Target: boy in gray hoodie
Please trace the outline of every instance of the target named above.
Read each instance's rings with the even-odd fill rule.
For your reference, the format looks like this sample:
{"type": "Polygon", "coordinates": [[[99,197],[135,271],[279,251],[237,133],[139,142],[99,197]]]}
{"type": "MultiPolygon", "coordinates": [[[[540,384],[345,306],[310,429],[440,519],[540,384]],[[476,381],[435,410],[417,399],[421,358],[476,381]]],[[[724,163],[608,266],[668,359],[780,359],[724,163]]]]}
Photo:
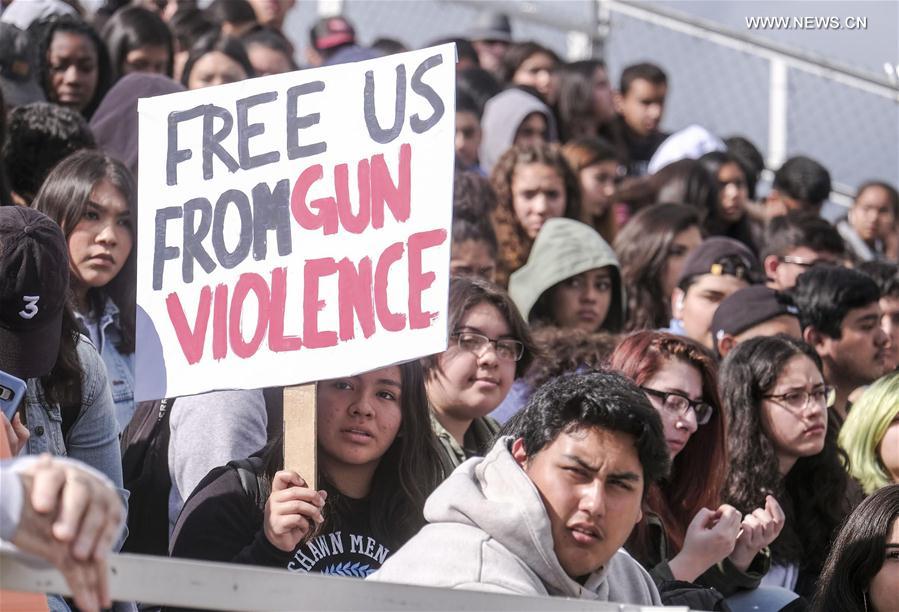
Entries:
{"type": "Polygon", "coordinates": [[[368,580],[527,595],[547,595],[643,605],[661,605],[658,591],[648,573],[621,548],[641,516],[642,498],[650,482],[663,477],[670,467],[659,416],[633,382],[609,371],[566,375],[547,383],[533,396],[528,406],[505,426],[488,456],[467,460],[427,499],[424,512],[428,524],[399,550],[368,580]]]}

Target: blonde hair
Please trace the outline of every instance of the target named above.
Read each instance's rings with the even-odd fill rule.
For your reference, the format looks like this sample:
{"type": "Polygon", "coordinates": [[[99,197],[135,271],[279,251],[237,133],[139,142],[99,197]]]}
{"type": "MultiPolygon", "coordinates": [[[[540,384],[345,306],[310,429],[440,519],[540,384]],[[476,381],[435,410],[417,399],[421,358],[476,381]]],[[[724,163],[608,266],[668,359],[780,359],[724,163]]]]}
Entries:
{"type": "Polygon", "coordinates": [[[840,431],[838,441],[849,457],[849,470],[851,475],[860,482],[866,494],[870,494],[878,489],[891,483],[891,478],[878,455],[877,449],[894,420],[899,416],[899,372],[894,372],[879,379],[867,389],[857,403],[855,403],[840,431]]]}

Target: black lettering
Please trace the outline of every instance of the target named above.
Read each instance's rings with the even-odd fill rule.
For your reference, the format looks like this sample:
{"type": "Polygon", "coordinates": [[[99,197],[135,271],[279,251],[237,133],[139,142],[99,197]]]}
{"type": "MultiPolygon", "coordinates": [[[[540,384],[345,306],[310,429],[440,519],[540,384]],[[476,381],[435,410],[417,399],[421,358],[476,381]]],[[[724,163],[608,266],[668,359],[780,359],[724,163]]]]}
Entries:
{"type": "Polygon", "coordinates": [[[205,181],[213,177],[212,162],[213,153],[223,163],[232,174],[239,168],[237,161],[222,147],[221,143],[230,132],[233,126],[233,119],[230,113],[223,108],[210,104],[204,106],[203,125],[203,177],[205,181]],[[214,120],[217,117],[223,120],[223,124],[220,130],[213,132],[214,126],[214,120]]]}
{"type": "Polygon", "coordinates": [[[166,176],[167,185],[171,186],[177,184],[177,165],[181,162],[192,158],[192,150],[188,149],[178,149],[177,138],[177,129],[180,122],[189,120],[203,115],[205,111],[203,106],[199,106],[189,110],[172,112],[168,115],[167,139],[166,176]]]}
{"type": "Polygon", "coordinates": [[[192,263],[196,260],[207,274],[215,269],[216,265],[206,251],[202,244],[212,225],[212,208],[210,203],[206,198],[198,197],[190,200],[184,204],[182,278],[185,283],[193,282],[194,276],[192,263]],[[200,213],[199,226],[195,228],[196,223],[195,216],[200,213]]]}
{"type": "Polygon", "coordinates": [[[171,219],[182,218],[183,210],[179,207],[174,206],[157,209],[155,217],[155,231],[153,272],[152,285],[154,290],[160,290],[162,286],[164,262],[167,260],[176,259],[180,254],[180,249],[177,247],[166,246],[166,224],[171,219]]]}
{"type": "Polygon", "coordinates": [[[298,107],[298,100],[300,96],[310,93],[320,92],[325,89],[324,81],[314,81],[293,87],[287,90],[287,113],[286,118],[287,140],[287,154],[289,160],[310,156],[325,152],[328,145],[323,141],[307,145],[299,145],[299,131],[320,123],[320,113],[312,113],[297,117],[298,107]]]}
{"type": "Polygon", "coordinates": [[[364,100],[364,117],[370,137],[377,143],[386,144],[397,138],[402,130],[405,112],[406,92],[406,73],[404,64],[396,66],[396,89],[394,123],[390,129],[382,129],[376,116],[375,101],[375,88],[373,71],[367,71],[365,75],[364,100]]]}
{"type": "Polygon", "coordinates": [[[224,192],[216,202],[212,235],[212,244],[218,261],[225,269],[232,269],[241,263],[249,253],[253,239],[252,215],[248,198],[242,191],[231,189],[224,192]],[[225,244],[224,234],[225,220],[228,207],[232,203],[236,206],[240,219],[240,227],[238,243],[234,250],[229,252],[225,244]]]}
{"type": "Polygon", "coordinates": [[[443,101],[432,87],[422,81],[422,76],[430,69],[442,64],[443,60],[442,55],[436,54],[423,61],[414,72],[411,81],[411,87],[413,91],[427,100],[434,111],[428,119],[422,120],[417,113],[410,117],[410,126],[415,133],[421,133],[425,132],[437,124],[444,114],[445,108],[443,101]]]}
{"type": "Polygon", "coordinates": [[[241,169],[247,170],[280,161],[280,154],[277,150],[254,156],[251,156],[249,150],[249,142],[251,138],[263,134],[265,130],[265,123],[248,123],[248,112],[251,107],[271,102],[277,99],[277,92],[271,91],[238,100],[236,104],[237,111],[238,151],[241,169]]]}
{"type": "Polygon", "coordinates": [[[267,255],[267,239],[269,230],[275,230],[278,249],[278,254],[282,256],[289,255],[292,251],[290,217],[290,182],[287,178],[277,182],[274,190],[270,189],[267,183],[263,182],[256,185],[252,190],[253,208],[253,258],[258,261],[265,259],[267,255]]]}

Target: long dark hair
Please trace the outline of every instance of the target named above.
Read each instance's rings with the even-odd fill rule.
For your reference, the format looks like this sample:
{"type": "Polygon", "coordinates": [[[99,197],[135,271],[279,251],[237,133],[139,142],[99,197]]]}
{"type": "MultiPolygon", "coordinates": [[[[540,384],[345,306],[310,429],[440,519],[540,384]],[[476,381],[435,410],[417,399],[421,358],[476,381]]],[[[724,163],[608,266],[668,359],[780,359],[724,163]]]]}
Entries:
{"type": "MultiPolygon", "coordinates": [[[[682,548],[688,525],[702,508],[716,509],[720,504],[721,493],[724,483],[727,460],[726,420],[718,393],[717,366],[714,357],[702,346],[687,338],[657,331],[644,330],[627,336],[613,352],[609,362],[609,367],[622,373],[641,387],[665,367],[666,361],[679,361],[693,367],[699,372],[702,383],[702,399],[714,408],[710,422],[699,427],[673,461],[670,476],[667,480],[650,489],[647,498],[648,506],[661,519],[670,543],[670,555],[675,555],[682,548]]],[[[650,557],[645,520],[636,529],[635,547],[650,557]]]]}
{"type": "MultiPolygon", "coordinates": [[[[439,483],[441,478],[441,466],[436,439],[431,429],[422,367],[418,360],[399,364],[401,375],[401,423],[396,438],[381,458],[373,477],[370,490],[370,528],[377,539],[392,543],[392,548],[398,548],[424,525],[423,508],[425,500],[439,483]]],[[[349,501],[321,468],[318,475],[321,486],[328,494],[324,515],[325,521],[316,533],[328,532],[338,527],[347,518],[349,501]]],[[[272,481],[276,472],[283,469],[283,432],[262,451],[266,477],[272,481]]]]}
{"type": "Polygon", "coordinates": [[[730,467],[725,486],[724,500],[745,514],[764,506],[766,495],[772,494],[784,509],[786,519],[784,529],[771,546],[774,561],[781,563],[796,563],[811,575],[817,575],[823,564],[832,538],[845,513],[844,501],[848,485],[847,462],[845,453],[837,447],[835,427],[828,426],[823,450],[816,455],[799,458],[786,476],[781,477],[774,445],[762,427],[761,409],[764,396],[771,392],[788,361],[797,356],[804,356],[811,360],[823,375],[822,362],[814,349],[804,342],[782,335],[770,337],[756,337],[740,343],[728,354],[721,367],[719,379],[722,399],[730,419],[729,431],[730,467]]]}
{"type": "Polygon", "coordinates": [[[820,577],[812,608],[816,612],[835,610],[843,612],[866,612],[868,606],[864,596],[873,578],[881,569],[885,561],[886,545],[893,523],[899,518],[899,484],[891,484],[879,489],[861,503],[848,518],[837,536],[820,577]]]}
{"type": "Polygon", "coordinates": [[[38,72],[37,77],[49,101],[54,101],[51,89],[50,82],[49,50],[56,33],[63,32],[70,33],[88,38],[94,46],[96,51],[98,64],[98,77],[94,96],[82,112],[83,116],[89,120],[107,92],[112,83],[112,73],[111,64],[107,47],[96,31],[89,25],[76,16],[68,15],[56,15],[31,25],[28,31],[38,43],[38,72]]]}
{"type": "Polygon", "coordinates": [[[129,52],[144,46],[164,46],[168,52],[165,76],[172,76],[174,53],[174,43],[171,31],[158,14],[139,6],[130,6],[116,11],[104,26],[103,35],[110,53],[113,72],[113,79],[117,80],[123,76],[123,66],[129,52]]]}
{"type": "Polygon", "coordinates": [[[658,204],[642,210],[630,220],[618,234],[613,245],[619,260],[621,273],[628,300],[627,309],[628,317],[624,327],[625,331],[662,328],[668,324],[670,317],[668,302],[670,296],[663,295],[662,281],[674,239],[680,233],[692,227],[700,227],[700,216],[695,208],[679,204],[658,204]]]}
{"type": "Polygon", "coordinates": [[[44,213],[60,225],[67,240],[84,214],[92,191],[98,182],[107,179],[124,197],[131,213],[133,246],[119,273],[104,287],[89,290],[88,297],[92,309],[101,310],[106,297],[110,298],[119,310],[119,324],[122,338],[116,349],[125,354],[133,353],[135,345],[136,271],[137,234],[136,230],[137,206],[133,177],[128,169],[116,159],[96,150],[80,150],[64,159],[51,171],[34,200],[33,207],[44,213]]]}

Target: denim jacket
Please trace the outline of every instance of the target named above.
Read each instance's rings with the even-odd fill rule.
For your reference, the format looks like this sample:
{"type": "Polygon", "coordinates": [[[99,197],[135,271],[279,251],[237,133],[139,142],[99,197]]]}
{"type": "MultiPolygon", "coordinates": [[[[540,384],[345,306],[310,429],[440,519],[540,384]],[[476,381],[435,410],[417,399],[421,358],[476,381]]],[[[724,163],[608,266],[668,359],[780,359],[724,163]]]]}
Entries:
{"type": "MultiPolygon", "coordinates": [[[[32,433],[24,448],[27,454],[34,455],[46,452],[56,456],[67,456],[81,461],[106,475],[113,483],[127,508],[129,493],[124,489],[118,431],[114,406],[107,379],[106,367],[90,341],[82,335],[77,344],[77,352],[82,371],[82,400],[79,415],[70,428],[67,439],[62,438],[62,413],[59,405],[47,403],[39,378],[28,379],[24,407],[28,430],[32,433]]],[[[48,604],[51,612],[62,612],[70,609],[59,595],[48,595],[48,604]]],[[[127,526],[115,546],[115,550],[119,550],[127,536],[127,526]]],[[[117,603],[114,609],[133,610],[132,604],[121,605],[117,603]]]]}
{"type": "Polygon", "coordinates": [[[75,313],[83,333],[92,339],[105,365],[115,408],[115,414],[118,425],[118,433],[121,433],[130,421],[136,408],[134,397],[134,354],[121,354],[117,348],[122,336],[119,320],[119,310],[112,300],[107,298],[101,315],[98,321],[92,322],[79,313],[75,313]],[[89,329],[93,325],[95,329],[89,329]]]}
{"type": "Polygon", "coordinates": [[[91,343],[84,337],[80,337],[77,346],[78,357],[82,367],[82,401],[79,415],[69,430],[67,439],[63,440],[61,407],[57,404],[49,404],[45,399],[40,380],[36,378],[28,379],[25,400],[25,413],[28,428],[31,434],[26,444],[26,454],[49,453],[56,456],[67,456],[81,461],[103,473],[113,482],[127,506],[128,492],[124,489],[118,433],[113,404],[109,389],[104,365],[91,343]]]}

